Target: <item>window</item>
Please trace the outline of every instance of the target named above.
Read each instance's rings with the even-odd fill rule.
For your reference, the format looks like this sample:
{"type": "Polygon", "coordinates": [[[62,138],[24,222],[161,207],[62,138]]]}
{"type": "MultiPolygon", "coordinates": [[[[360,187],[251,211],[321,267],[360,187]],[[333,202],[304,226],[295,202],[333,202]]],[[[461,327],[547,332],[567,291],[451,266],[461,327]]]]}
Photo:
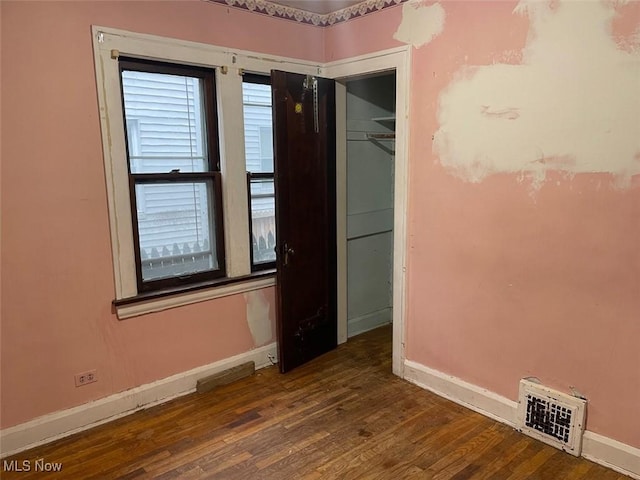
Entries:
{"type": "Polygon", "coordinates": [[[242,86],[245,147],[245,158],[247,173],[247,185],[250,223],[251,267],[253,271],[275,267],[276,254],[275,250],[276,240],[273,149],[273,139],[271,97],[270,77],[245,73],[242,86]]]}
{"type": "Polygon", "coordinates": [[[142,292],[193,283],[225,276],[224,240],[222,214],[221,179],[219,164],[214,70],[150,61],[121,58],[119,62],[123,108],[127,139],[127,156],[138,291],[142,292]]]}
{"type": "Polygon", "coordinates": [[[252,219],[273,225],[273,153],[271,120],[263,117],[270,114],[269,72],[274,68],[305,74],[318,74],[318,65],[310,62],[232,51],[227,48],[97,26],[92,26],[94,60],[101,130],[114,278],[114,308],[119,320],[276,285],[273,270],[266,269],[274,259],[275,227],[256,237],[257,253],[271,256],[252,259],[252,219]],[[251,150],[245,156],[243,81],[252,78],[243,72],[261,72],[263,81],[253,85],[262,91],[250,97],[261,117],[254,132],[251,150]],[[247,171],[255,175],[253,188],[248,188],[247,171]],[[182,122],[165,124],[179,113],[182,122]],[[259,213],[266,215],[258,220],[259,213]]]}

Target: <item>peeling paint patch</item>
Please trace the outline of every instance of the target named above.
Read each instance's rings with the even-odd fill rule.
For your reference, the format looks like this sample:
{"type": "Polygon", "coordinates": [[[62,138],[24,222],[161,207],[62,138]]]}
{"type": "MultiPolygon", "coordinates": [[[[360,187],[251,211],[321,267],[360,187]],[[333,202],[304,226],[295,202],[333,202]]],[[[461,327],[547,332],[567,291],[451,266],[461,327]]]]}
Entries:
{"type": "Polygon", "coordinates": [[[619,49],[626,51],[631,54],[636,53],[640,53],[640,25],[638,25],[637,29],[631,34],[627,36],[620,36],[616,37],[616,43],[619,49]]]}
{"type": "Polygon", "coordinates": [[[481,108],[481,112],[484,116],[504,119],[514,120],[520,117],[519,116],[518,109],[513,107],[495,108],[497,107],[487,105],[483,105],[481,108]]]}
{"type": "Polygon", "coordinates": [[[265,297],[264,293],[260,290],[248,292],[244,294],[246,305],[247,322],[256,347],[264,345],[271,341],[272,337],[272,327],[270,317],[270,310],[271,306],[265,297]]]}
{"type": "Polygon", "coordinates": [[[581,2],[524,0],[520,2],[514,13],[528,15],[531,25],[521,64],[496,64],[463,68],[440,96],[438,116],[439,128],[434,137],[434,151],[444,166],[465,181],[477,182],[494,173],[519,173],[521,179],[531,179],[534,188],[539,188],[545,180],[546,172],[552,170],[576,173],[611,173],[617,188],[629,187],[632,176],[640,173],[640,49],[621,49],[611,34],[611,24],[616,12],[616,4],[604,1],[581,2]]]}
{"type": "Polygon", "coordinates": [[[442,32],[444,27],[445,13],[444,9],[438,2],[427,7],[426,2],[419,0],[410,0],[403,5],[402,16],[402,20],[393,38],[418,48],[427,44],[442,32]]]}

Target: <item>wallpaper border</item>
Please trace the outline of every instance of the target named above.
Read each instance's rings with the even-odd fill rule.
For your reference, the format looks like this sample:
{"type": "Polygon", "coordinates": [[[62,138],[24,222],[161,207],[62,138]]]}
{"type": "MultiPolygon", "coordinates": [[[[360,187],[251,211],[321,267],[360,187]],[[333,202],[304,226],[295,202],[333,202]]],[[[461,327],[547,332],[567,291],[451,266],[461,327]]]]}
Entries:
{"type": "Polygon", "coordinates": [[[212,3],[220,4],[253,12],[283,19],[316,26],[326,27],[375,12],[379,11],[383,9],[401,4],[408,0],[365,0],[352,6],[333,12],[326,14],[319,14],[273,3],[267,0],[205,0],[212,3]]]}

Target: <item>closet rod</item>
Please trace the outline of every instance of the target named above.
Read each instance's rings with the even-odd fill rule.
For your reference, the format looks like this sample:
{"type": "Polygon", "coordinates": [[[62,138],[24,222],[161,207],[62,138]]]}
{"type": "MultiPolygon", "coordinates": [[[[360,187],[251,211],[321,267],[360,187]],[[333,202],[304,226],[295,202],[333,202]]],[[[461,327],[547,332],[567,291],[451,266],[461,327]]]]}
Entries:
{"type": "Polygon", "coordinates": [[[366,133],[367,140],[368,139],[395,139],[395,133],[366,133]]]}

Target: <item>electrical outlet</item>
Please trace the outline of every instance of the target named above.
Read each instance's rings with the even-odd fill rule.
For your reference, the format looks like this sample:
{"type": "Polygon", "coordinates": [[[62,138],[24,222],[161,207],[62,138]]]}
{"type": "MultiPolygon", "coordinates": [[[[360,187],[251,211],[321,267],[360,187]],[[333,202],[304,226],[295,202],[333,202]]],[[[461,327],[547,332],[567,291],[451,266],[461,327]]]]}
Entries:
{"type": "Polygon", "coordinates": [[[86,385],[97,381],[97,374],[95,369],[89,371],[78,374],[75,375],[75,386],[78,387],[86,385]]]}

